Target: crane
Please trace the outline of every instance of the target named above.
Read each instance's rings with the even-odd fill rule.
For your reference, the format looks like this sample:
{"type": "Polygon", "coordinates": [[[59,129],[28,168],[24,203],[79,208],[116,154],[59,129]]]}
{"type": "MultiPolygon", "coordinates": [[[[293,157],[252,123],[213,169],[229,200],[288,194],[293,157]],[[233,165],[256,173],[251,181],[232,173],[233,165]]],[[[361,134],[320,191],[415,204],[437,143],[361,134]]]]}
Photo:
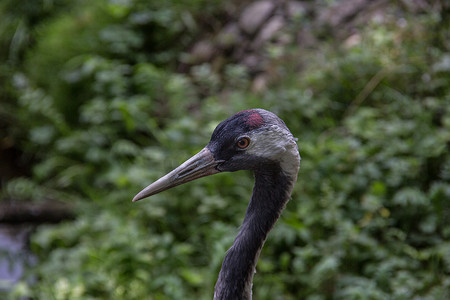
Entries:
{"type": "Polygon", "coordinates": [[[214,130],[209,143],[202,150],[175,169],[148,186],[134,197],[133,202],[137,201],[184,183],[206,176],[222,172],[231,172],[239,170],[250,170],[254,172],[255,182],[252,195],[241,227],[233,244],[226,254],[214,289],[214,300],[250,300],[252,296],[252,285],[256,264],[268,233],[273,227],[291,196],[292,190],[297,178],[300,162],[300,156],[295,138],[281,119],[273,113],[263,109],[249,109],[237,113],[219,124],[214,130]]]}

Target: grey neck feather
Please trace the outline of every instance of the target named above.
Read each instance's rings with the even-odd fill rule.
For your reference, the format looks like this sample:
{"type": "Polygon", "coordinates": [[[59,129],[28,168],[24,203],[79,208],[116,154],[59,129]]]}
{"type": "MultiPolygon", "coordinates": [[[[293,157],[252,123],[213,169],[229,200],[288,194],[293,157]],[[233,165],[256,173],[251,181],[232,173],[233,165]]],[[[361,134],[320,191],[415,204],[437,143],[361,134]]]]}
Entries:
{"type": "Polygon", "coordinates": [[[255,184],[250,202],[241,228],[232,246],[228,251],[224,259],[215,288],[214,300],[250,300],[252,297],[252,285],[256,264],[261,250],[268,234],[276,222],[289,199],[291,191],[295,178],[291,178],[284,174],[279,167],[268,171],[255,171],[255,184]]]}

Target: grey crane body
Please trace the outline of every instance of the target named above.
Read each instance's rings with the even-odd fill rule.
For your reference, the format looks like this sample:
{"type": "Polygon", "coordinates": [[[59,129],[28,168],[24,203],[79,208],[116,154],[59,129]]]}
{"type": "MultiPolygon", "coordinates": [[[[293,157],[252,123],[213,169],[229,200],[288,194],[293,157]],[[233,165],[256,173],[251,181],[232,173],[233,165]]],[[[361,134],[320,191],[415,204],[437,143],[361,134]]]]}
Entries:
{"type": "Polygon", "coordinates": [[[256,265],[261,250],[269,232],[273,227],[289,199],[298,173],[300,158],[296,141],[282,120],[272,113],[262,109],[250,109],[236,114],[219,124],[214,131],[210,141],[204,149],[174,170],[147,187],[135,196],[134,202],[170,188],[198,178],[226,171],[249,170],[253,171],[255,176],[255,183],[252,196],[239,232],[233,244],[225,256],[215,288],[214,295],[214,300],[246,300],[252,298],[252,283],[256,265]]]}

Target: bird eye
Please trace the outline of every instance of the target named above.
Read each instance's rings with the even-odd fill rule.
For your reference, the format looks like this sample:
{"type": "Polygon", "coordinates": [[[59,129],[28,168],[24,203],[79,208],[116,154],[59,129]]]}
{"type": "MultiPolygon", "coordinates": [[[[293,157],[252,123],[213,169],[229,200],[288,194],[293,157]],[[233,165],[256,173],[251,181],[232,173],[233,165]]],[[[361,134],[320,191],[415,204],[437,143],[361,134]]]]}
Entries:
{"type": "Polygon", "coordinates": [[[239,139],[237,143],[236,144],[238,148],[243,149],[247,148],[249,146],[250,140],[248,137],[244,137],[244,138],[239,139]]]}

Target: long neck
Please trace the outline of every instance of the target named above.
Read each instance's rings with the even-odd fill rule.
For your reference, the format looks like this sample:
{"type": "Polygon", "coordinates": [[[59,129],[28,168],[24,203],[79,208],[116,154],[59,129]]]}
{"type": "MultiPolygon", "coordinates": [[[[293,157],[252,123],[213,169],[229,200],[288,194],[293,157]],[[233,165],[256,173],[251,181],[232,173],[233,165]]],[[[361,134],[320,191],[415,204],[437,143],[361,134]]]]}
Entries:
{"type": "Polygon", "coordinates": [[[235,299],[251,300],[252,296],[252,283],[256,265],[259,255],[268,234],[276,222],[289,199],[295,178],[290,178],[277,167],[276,171],[261,171],[255,172],[255,184],[252,196],[241,228],[232,246],[225,257],[222,266],[215,288],[214,300],[235,299]]]}

